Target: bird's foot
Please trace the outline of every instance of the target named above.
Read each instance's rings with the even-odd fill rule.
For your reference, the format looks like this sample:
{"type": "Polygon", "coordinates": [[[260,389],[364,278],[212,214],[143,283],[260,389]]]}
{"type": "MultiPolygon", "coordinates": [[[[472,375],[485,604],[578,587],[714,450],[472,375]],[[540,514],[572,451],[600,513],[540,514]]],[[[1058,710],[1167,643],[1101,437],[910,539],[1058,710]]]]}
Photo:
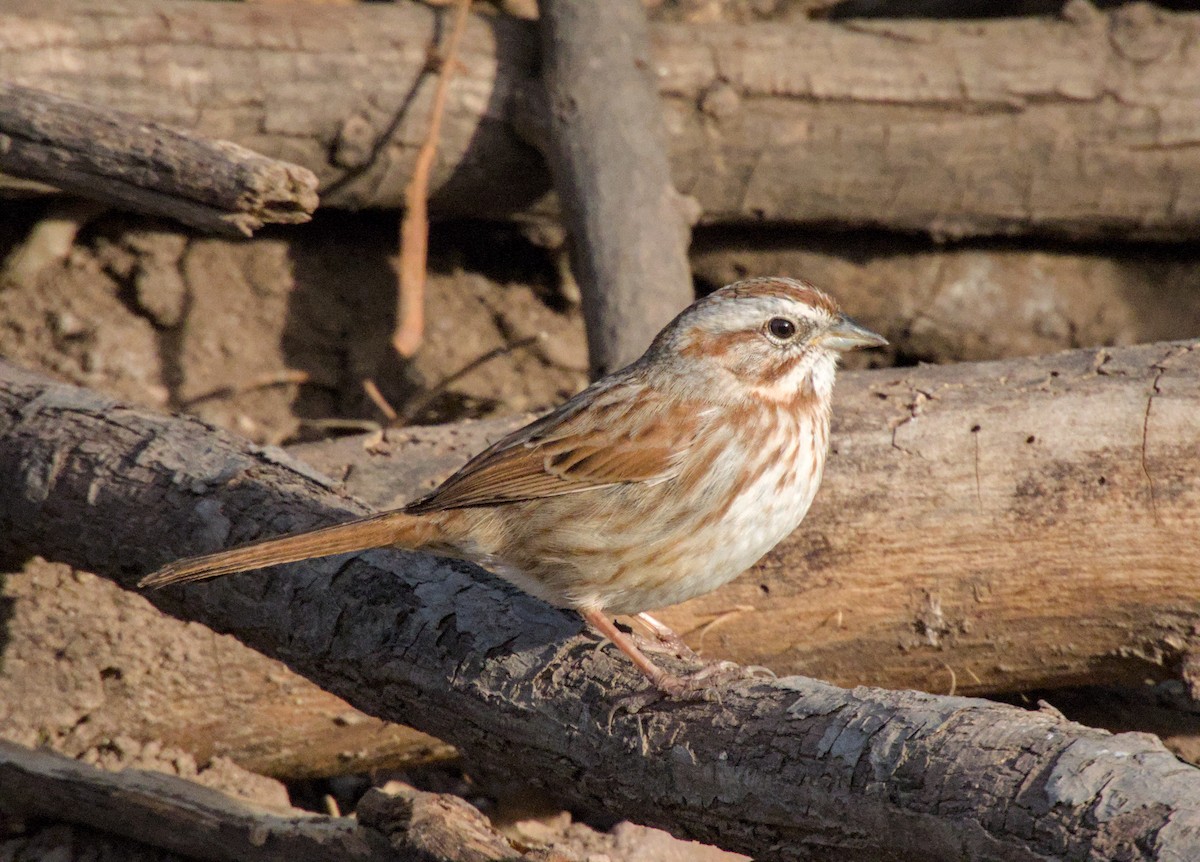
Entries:
{"type": "Polygon", "coordinates": [[[708,664],[699,670],[682,676],[664,673],[660,678],[652,679],[650,688],[618,698],[609,717],[622,710],[634,714],[647,707],[663,701],[690,702],[701,701],[720,702],[720,686],[745,680],[776,676],[770,669],[758,666],[744,666],[726,661],[716,661],[708,664]]]}

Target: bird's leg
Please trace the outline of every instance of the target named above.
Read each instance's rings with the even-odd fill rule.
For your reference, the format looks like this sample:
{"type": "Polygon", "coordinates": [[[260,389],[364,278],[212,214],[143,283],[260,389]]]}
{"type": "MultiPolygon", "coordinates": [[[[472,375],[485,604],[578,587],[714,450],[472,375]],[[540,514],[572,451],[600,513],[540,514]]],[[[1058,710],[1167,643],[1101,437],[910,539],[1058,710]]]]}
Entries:
{"type": "Polygon", "coordinates": [[[633,616],[653,634],[654,641],[648,641],[640,639],[643,650],[650,652],[667,653],[681,659],[700,660],[698,655],[686,644],[681,636],[668,626],[649,614],[642,612],[633,616]]]}
{"type": "Polygon", "coordinates": [[[611,619],[600,609],[593,608],[580,610],[581,615],[599,633],[608,639],[627,655],[634,664],[649,680],[654,687],[660,691],[668,692],[679,687],[683,680],[659,667],[641,651],[630,637],[620,631],[611,619]]]}
{"type": "Polygon", "coordinates": [[[631,638],[622,632],[602,610],[593,608],[578,611],[596,631],[616,645],[650,681],[653,690],[629,694],[619,698],[613,710],[625,709],[633,713],[665,697],[682,700],[709,699],[715,697],[715,687],[724,683],[756,677],[762,669],[741,667],[728,661],[711,662],[701,669],[685,676],[672,674],[656,665],[638,648],[631,638]]]}

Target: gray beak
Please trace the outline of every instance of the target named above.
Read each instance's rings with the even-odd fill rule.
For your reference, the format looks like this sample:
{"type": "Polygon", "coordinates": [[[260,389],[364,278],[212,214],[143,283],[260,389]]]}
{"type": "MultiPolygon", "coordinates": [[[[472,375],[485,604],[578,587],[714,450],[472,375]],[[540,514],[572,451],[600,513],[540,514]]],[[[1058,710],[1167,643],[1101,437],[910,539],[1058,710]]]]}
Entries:
{"type": "Polygon", "coordinates": [[[847,351],[861,348],[878,347],[887,345],[888,341],[878,334],[866,328],[844,315],[839,315],[839,320],[819,338],[819,343],[825,347],[840,351],[847,351]]]}

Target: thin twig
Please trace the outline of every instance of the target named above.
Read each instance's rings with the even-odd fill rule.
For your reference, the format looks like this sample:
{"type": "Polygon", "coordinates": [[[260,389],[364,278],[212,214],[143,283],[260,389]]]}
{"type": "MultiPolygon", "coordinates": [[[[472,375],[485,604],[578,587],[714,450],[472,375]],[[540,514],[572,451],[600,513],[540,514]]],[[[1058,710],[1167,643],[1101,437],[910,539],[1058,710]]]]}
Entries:
{"type": "Polygon", "coordinates": [[[405,192],[406,207],[400,228],[399,281],[397,323],[393,336],[393,344],[400,355],[406,358],[413,356],[422,342],[424,326],[424,296],[427,272],[428,230],[427,204],[429,193],[429,179],[436,154],[449,83],[454,70],[455,57],[470,6],[470,0],[459,0],[445,51],[438,64],[439,77],[431,109],[428,133],[417,156],[412,176],[405,192]]]}
{"type": "Polygon", "coordinates": [[[493,348],[472,360],[437,383],[422,396],[409,403],[403,410],[401,424],[409,424],[419,415],[443,392],[450,386],[468,374],[496,358],[528,347],[537,342],[540,336],[533,335],[512,343],[493,348]]]}
{"type": "Polygon", "coordinates": [[[380,431],[383,427],[375,420],[343,418],[311,419],[300,418],[300,426],[321,431],[355,431],[365,433],[372,433],[380,431]]]}
{"type": "Polygon", "coordinates": [[[257,376],[244,383],[220,386],[185,400],[180,405],[184,410],[206,401],[222,398],[232,398],[256,390],[292,384],[298,385],[310,382],[312,377],[308,372],[296,369],[286,369],[281,371],[269,372],[257,376]]]}
{"type": "Polygon", "coordinates": [[[400,416],[397,412],[382,394],[372,378],[364,378],[361,383],[362,387],[369,398],[385,417],[389,426],[395,424],[400,416]]]}

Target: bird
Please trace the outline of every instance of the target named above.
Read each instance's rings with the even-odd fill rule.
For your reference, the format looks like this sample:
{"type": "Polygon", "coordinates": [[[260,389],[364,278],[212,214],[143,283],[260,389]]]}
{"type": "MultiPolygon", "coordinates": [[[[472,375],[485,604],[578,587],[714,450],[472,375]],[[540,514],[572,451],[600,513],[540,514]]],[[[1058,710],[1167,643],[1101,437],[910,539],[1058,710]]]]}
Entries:
{"type": "Polygon", "coordinates": [[[139,587],[162,587],[330,555],[389,547],[472,561],[550,605],[576,610],[597,632],[617,646],[663,695],[683,697],[705,685],[702,674],[676,675],[657,665],[613,620],[614,615],[634,615],[664,642],[683,642],[648,612],[710,592],[741,574],[801,524],[820,485],[828,449],[833,385],[840,354],[853,349],[887,345],[887,340],[846,316],[830,296],[800,278],[751,278],[722,287],[692,303],[665,326],[638,360],[598,380],[554,410],[487,447],[428,494],[400,508],[325,527],[172,562],[141,580],[139,587]]]}

